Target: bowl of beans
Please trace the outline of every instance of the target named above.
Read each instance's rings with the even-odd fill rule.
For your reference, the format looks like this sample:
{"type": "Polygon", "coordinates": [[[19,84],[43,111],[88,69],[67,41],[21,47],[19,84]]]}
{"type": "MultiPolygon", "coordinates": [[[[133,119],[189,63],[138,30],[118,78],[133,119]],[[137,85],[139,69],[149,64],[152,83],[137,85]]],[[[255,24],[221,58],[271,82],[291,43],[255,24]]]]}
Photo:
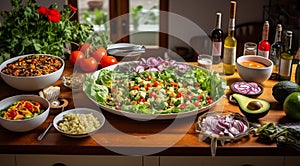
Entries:
{"type": "Polygon", "coordinates": [[[50,106],[50,105],[49,101],[37,95],[29,95],[25,94],[27,95],[18,95],[9,97],[4,99],[0,101],[0,125],[6,129],[15,132],[26,132],[34,129],[40,126],[47,118],[49,114],[50,106]]]}
{"type": "Polygon", "coordinates": [[[24,55],[12,58],[4,62],[0,66],[0,74],[5,83],[14,88],[25,91],[34,91],[42,89],[47,87],[56,82],[61,76],[63,72],[65,64],[63,59],[59,57],[53,55],[43,54],[27,54],[29,55],[24,55]]]}

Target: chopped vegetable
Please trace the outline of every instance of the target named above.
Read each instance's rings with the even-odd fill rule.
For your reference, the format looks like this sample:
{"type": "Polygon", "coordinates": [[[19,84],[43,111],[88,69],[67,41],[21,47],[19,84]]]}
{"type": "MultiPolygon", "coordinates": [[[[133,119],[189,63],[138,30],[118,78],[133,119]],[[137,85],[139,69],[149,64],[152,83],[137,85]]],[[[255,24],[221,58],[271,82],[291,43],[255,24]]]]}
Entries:
{"type": "Polygon", "coordinates": [[[236,82],[232,84],[232,89],[238,93],[243,94],[253,95],[258,94],[263,90],[261,88],[257,83],[253,82],[236,82]]]}
{"type": "Polygon", "coordinates": [[[0,111],[0,117],[10,120],[19,120],[28,119],[33,117],[42,113],[43,111],[39,102],[35,101],[31,101],[23,100],[14,103],[6,109],[0,111]]]}
{"type": "Polygon", "coordinates": [[[293,148],[298,151],[300,152],[300,128],[299,124],[293,124],[277,125],[277,126],[273,123],[266,123],[257,129],[256,133],[255,133],[259,138],[258,140],[261,142],[269,143],[273,142],[277,143],[278,146],[287,146],[293,148]]]}
{"type": "Polygon", "coordinates": [[[205,133],[205,134],[209,135],[214,134],[227,136],[234,137],[239,134],[244,132],[248,130],[248,127],[240,120],[234,118],[234,116],[230,115],[222,116],[216,115],[218,116],[209,116],[204,119],[203,120],[201,123],[202,129],[205,133]]]}
{"type": "Polygon", "coordinates": [[[113,70],[104,69],[100,70],[98,76],[95,78],[90,75],[88,75],[83,87],[84,90],[87,95],[100,104],[118,110],[144,114],[168,114],[192,111],[209,105],[224,95],[224,85],[226,85],[220,77],[206,70],[179,63],[175,63],[172,61],[163,60],[158,58],[150,58],[146,60],[143,60],[135,66],[131,67],[127,70],[113,70]],[[163,66],[162,68],[158,66],[163,66]]]}

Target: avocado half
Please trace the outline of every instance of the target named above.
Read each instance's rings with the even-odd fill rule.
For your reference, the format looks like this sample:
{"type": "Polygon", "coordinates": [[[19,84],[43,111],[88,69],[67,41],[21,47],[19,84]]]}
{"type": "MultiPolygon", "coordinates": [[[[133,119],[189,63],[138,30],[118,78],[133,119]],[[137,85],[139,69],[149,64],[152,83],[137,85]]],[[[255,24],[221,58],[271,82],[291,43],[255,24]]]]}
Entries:
{"type": "Polygon", "coordinates": [[[263,117],[269,112],[270,108],[270,104],[268,101],[261,99],[256,98],[252,98],[239,94],[233,94],[232,96],[237,102],[241,111],[247,118],[252,119],[257,119],[263,117]]]}

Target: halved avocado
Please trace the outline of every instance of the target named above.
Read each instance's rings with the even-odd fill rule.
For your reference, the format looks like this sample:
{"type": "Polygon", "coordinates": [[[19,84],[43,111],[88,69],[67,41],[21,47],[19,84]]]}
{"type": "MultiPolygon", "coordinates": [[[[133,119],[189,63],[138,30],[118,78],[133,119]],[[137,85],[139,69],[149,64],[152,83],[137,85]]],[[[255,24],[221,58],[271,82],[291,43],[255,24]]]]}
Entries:
{"type": "Polygon", "coordinates": [[[233,94],[232,96],[237,102],[241,111],[247,118],[252,119],[257,119],[262,117],[266,115],[268,112],[270,108],[270,104],[268,101],[261,99],[256,98],[252,98],[239,94],[233,94]]]}

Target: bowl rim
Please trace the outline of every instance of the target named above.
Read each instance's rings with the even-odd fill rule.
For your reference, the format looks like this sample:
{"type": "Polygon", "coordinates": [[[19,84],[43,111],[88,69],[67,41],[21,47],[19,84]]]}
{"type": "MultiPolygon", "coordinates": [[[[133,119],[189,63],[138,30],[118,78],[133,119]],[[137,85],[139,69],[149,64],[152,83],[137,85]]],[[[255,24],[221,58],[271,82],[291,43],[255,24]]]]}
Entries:
{"type": "Polygon", "coordinates": [[[273,64],[274,65],[272,61],[269,59],[262,56],[256,55],[245,55],[238,57],[236,63],[239,64],[237,65],[248,69],[259,70],[264,70],[268,69],[273,68],[273,64]],[[255,68],[242,65],[240,62],[244,62],[246,60],[240,60],[245,58],[257,58],[265,60],[269,62],[270,63],[272,64],[268,65],[264,63],[259,61],[252,60],[250,61],[260,62],[258,63],[262,63],[267,66],[264,68],[255,68]]]}
{"type": "Polygon", "coordinates": [[[3,75],[11,78],[22,79],[27,78],[25,79],[30,79],[41,78],[46,77],[50,75],[53,75],[60,72],[64,70],[65,63],[63,59],[60,57],[55,55],[47,54],[25,54],[27,55],[22,55],[18,56],[8,59],[0,64],[0,71],[1,75],[3,75]],[[20,58],[25,57],[31,56],[32,55],[42,55],[54,57],[58,59],[62,62],[62,66],[57,70],[51,73],[45,75],[35,76],[25,76],[27,77],[21,76],[23,77],[19,76],[15,76],[9,75],[5,73],[2,72],[2,68],[3,69],[9,64],[14,62],[20,58]]]}
{"type": "MultiPolygon", "coordinates": [[[[49,101],[42,97],[37,95],[29,94],[28,95],[26,94],[24,95],[17,95],[8,97],[2,100],[0,100],[0,102],[2,102],[9,99],[14,98],[23,97],[27,96],[25,97],[34,97],[39,98],[48,104],[46,105],[48,106],[43,106],[47,108],[40,114],[39,115],[28,119],[16,120],[4,119],[6,118],[0,117],[0,119],[1,119],[8,122],[15,122],[17,123],[29,121],[35,119],[48,112],[49,114],[50,109],[50,105],[49,101]]],[[[9,104],[9,105],[10,106],[12,103],[9,104]]],[[[25,99],[28,100],[30,99],[25,99]]],[[[14,102],[16,102],[15,100],[14,102]]],[[[1,109],[0,111],[2,111],[1,109]]]]}
{"type": "Polygon", "coordinates": [[[77,137],[85,137],[90,135],[97,131],[103,127],[106,121],[106,119],[102,112],[99,111],[94,109],[82,107],[78,107],[80,108],[76,108],[70,109],[60,113],[54,117],[53,121],[53,125],[56,130],[62,134],[66,135],[67,136],[76,138],[77,137]],[[92,131],[87,133],[75,134],[67,133],[62,131],[58,128],[58,124],[57,123],[63,119],[59,119],[59,117],[63,117],[63,115],[68,114],[66,113],[81,114],[86,114],[95,113],[99,115],[102,119],[96,119],[98,120],[100,124],[96,129],[92,131]],[[77,112],[78,110],[78,113],[77,112]]]}

